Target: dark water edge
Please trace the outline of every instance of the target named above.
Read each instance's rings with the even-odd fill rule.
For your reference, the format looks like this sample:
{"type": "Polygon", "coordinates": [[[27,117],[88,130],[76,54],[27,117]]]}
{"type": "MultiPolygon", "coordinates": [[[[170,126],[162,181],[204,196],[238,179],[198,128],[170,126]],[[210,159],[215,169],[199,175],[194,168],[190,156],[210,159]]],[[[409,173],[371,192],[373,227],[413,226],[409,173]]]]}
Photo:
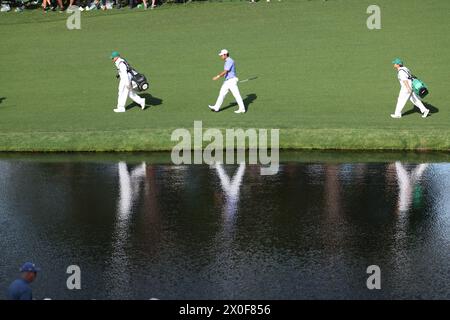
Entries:
{"type": "Polygon", "coordinates": [[[33,260],[43,269],[33,286],[35,298],[72,299],[379,299],[450,299],[450,164],[445,154],[376,154],[386,160],[382,161],[373,155],[322,153],[305,153],[283,154],[278,174],[261,177],[259,165],[173,165],[160,163],[159,155],[139,154],[98,154],[0,155],[0,294],[17,275],[17,269],[24,261],[33,260]],[[66,268],[73,264],[81,267],[82,289],[71,291],[66,288],[66,268]],[[366,286],[368,265],[378,265],[382,272],[382,290],[370,291],[366,286]]]}
{"type": "MultiPolygon", "coordinates": [[[[450,162],[450,152],[430,151],[375,151],[337,151],[331,150],[327,151],[319,150],[279,150],[280,162],[284,163],[289,162],[296,162],[303,163],[307,162],[326,163],[331,163],[388,162],[392,162],[396,161],[422,163],[429,162],[437,163],[442,162],[450,162]]],[[[0,152],[0,159],[7,160],[32,161],[45,162],[113,162],[117,161],[138,162],[144,161],[150,164],[172,164],[171,153],[164,151],[159,152],[47,152],[0,152]]]]}

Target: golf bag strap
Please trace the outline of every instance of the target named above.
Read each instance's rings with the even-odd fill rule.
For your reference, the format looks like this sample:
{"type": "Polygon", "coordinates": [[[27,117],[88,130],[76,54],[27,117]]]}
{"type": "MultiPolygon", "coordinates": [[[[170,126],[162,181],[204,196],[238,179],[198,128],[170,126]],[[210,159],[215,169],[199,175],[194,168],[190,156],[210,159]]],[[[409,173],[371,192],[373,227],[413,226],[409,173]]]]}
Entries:
{"type": "Polygon", "coordinates": [[[132,69],[128,62],[124,59],[121,59],[123,60],[119,63],[124,63],[127,69],[127,72],[130,73],[132,69]]]}
{"type": "Polygon", "coordinates": [[[408,79],[413,80],[411,79],[416,79],[416,78],[415,76],[411,74],[412,73],[404,69],[400,69],[400,71],[404,71],[408,76],[408,79]]]}

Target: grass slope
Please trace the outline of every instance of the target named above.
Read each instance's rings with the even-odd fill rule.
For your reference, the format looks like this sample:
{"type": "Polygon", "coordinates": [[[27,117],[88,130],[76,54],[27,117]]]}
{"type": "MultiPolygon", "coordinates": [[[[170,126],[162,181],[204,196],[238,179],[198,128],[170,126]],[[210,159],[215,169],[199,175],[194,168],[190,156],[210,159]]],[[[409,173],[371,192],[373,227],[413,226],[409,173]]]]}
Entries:
{"type": "MultiPolygon", "coordinates": [[[[0,14],[0,139],[0,151],[109,151],[169,150],[176,144],[169,139],[174,128],[192,128],[194,120],[203,120],[203,128],[280,128],[281,148],[340,149],[421,149],[450,150],[449,107],[447,103],[449,76],[447,59],[450,55],[450,2],[442,0],[380,0],[376,3],[381,7],[382,29],[370,31],[366,28],[367,8],[373,1],[357,0],[311,1],[285,1],[251,5],[243,1],[197,3],[186,5],[168,5],[152,11],[134,10],[117,10],[82,13],[81,30],[67,30],[66,25],[67,14],[51,13],[44,15],[38,10],[18,14],[13,12],[0,14]],[[139,70],[149,76],[151,83],[151,107],[142,112],[136,105],[123,115],[111,112],[116,102],[117,81],[114,67],[108,57],[113,49],[119,51],[139,70]],[[390,62],[396,56],[402,57],[410,68],[430,86],[431,94],[426,100],[437,112],[425,120],[415,113],[398,120],[389,118],[395,107],[399,86],[390,62]],[[242,96],[252,100],[247,115],[233,114],[234,106],[219,113],[210,112],[206,105],[214,103],[221,83],[210,81],[224,66],[216,54],[222,48],[228,48],[237,64],[239,78],[258,75],[258,79],[240,85],[242,96]]],[[[234,101],[230,95],[223,106],[234,101]]],[[[413,108],[409,102],[404,112],[413,108]]]]}

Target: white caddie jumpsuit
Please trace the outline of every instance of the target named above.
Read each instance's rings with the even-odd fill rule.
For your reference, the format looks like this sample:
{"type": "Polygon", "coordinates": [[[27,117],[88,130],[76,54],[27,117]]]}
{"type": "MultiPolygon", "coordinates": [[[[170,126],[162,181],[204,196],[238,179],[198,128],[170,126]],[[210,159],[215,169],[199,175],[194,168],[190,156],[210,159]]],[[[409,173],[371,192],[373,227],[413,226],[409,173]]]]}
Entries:
{"type": "Polygon", "coordinates": [[[422,113],[428,110],[423,104],[419,96],[413,92],[409,93],[408,89],[405,85],[403,81],[408,81],[411,88],[412,88],[412,82],[409,78],[410,73],[409,69],[405,67],[401,67],[398,71],[398,79],[400,83],[401,87],[395,111],[395,116],[401,116],[402,110],[409,99],[413,104],[419,108],[422,113]]]}
{"type": "Polygon", "coordinates": [[[140,97],[132,88],[131,79],[131,75],[127,71],[127,67],[122,58],[118,58],[115,62],[116,68],[117,68],[120,79],[118,90],[118,96],[117,109],[125,111],[125,106],[128,96],[137,103],[142,106],[145,102],[145,99],[140,97]]]}

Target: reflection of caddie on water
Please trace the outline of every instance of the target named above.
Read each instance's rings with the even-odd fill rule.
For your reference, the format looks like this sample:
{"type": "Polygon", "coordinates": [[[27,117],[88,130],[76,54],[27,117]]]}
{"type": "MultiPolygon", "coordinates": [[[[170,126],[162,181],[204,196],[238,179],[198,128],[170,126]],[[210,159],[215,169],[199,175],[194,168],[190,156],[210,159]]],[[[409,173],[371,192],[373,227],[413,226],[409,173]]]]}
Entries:
{"type": "Polygon", "coordinates": [[[115,64],[118,72],[118,76],[120,79],[118,91],[118,99],[117,106],[114,110],[114,112],[126,112],[125,105],[128,97],[129,97],[138,104],[140,105],[142,110],[146,109],[145,108],[145,98],[140,97],[135,91],[132,85],[132,75],[129,71],[129,67],[127,63],[120,55],[117,51],[114,51],[111,56],[111,58],[115,64]]]}
{"type": "Polygon", "coordinates": [[[213,78],[214,82],[224,76],[225,80],[220,91],[219,96],[214,106],[209,105],[209,108],[214,111],[218,112],[223,102],[225,97],[230,90],[238,103],[239,109],[234,112],[237,113],[244,113],[246,112],[244,104],[237,85],[239,79],[237,78],[235,64],[233,59],[229,56],[229,52],[224,48],[219,54],[220,58],[225,61],[224,71],[214,77],[213,78]]]}
{"type": "Polygon", "coordinates": [[[424,172],[428,166],[428,164],[421,164],[417,166],[409,173],[408,172],[401,162],[397,161],[395,165],[398,181],[399,189],[398,204],[398,208],[400,212],[405,212],[409,210],[411,205],[413,201],[414,192],[422,189],[416,189],[424,172]]]}

